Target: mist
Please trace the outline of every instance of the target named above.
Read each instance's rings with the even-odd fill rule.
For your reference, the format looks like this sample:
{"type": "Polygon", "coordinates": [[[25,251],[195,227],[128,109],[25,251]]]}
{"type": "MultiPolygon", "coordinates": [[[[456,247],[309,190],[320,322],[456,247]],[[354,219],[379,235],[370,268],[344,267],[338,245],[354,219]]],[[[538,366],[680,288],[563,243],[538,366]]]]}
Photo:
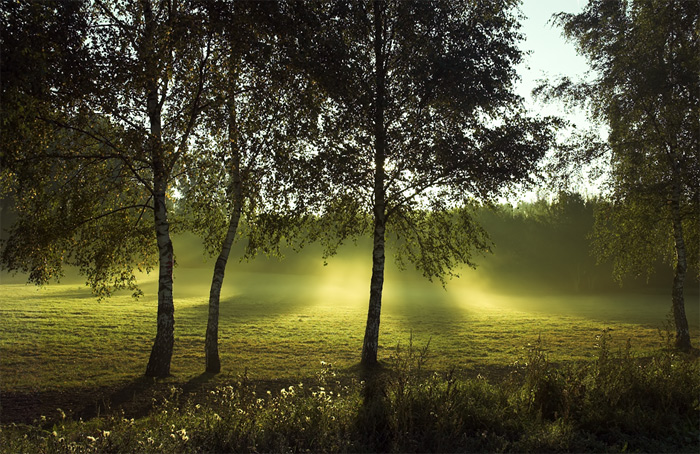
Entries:
{"type": "MultiPolygon", "coordinates": [[[[401,270],[395,264],[391,247],[387,249],[383,302],[383,312],[388,316],[400,315],[412,320],[436,316],[455,317],[473,312],[496,311],[512,311],[583,317],[601,322],[618,321],[662,327],[670,311],[670,286],[673,276],[671,266],[660,261],[650,278],[625,279],[621,285],[612,279],[612,264],[598,264],[590,252],[589,235],[593,226],[593,208],[584,204],[554,216],[552,206],[540,201],[515,207],[503,205],[494,210],[480,210],[478,216],[493,242],[493,252],[476,258],[477,269],[464,267],[458,271],[459,277],[448,279],[444,288],[439,281],[431,282],[411,267],[401,270]]],[[[310,244],[299,252],[282,248],[283,259],[260,255],[250,260],[243,260],[245,239],[237,241],[231,253],[221,294],[222,304],[235,304],[242,299],[263,306],[271,313],[301,306],[319,306],[333,313],[334,308],[366,313],[371,269],[371,239],[367,237],[348,242],[340,247],[337,254],[323,262],[321,245],[310,244]]],[[[174,291],[176,307],[178,299],[195,298],[207,305],[215,258],[205,256],[202,241],[191,233],[173,236],[176,265],[174,272],[174,291]]],[[[686,308],[691,330],[700,327],[700,301],[698,279],[689,273],[686,289],[686,308]]],[[[157,293],[157,273],[138,275],[144,303],[150,303],[157,293]]],[[[68,268],[60,283],[81,286],[85,280],[73,269],[68,268]]],[[[26,276],[1,273],[0,280],[3,284],[26,282],[26,276]]]]}
{"type": "MultiPolygon", "coordinates": [[[[401,315],[418,321],[422,317],[453,316],[470,312],[513,311],[582,317],[593,320],[637,323],[660,328],[666,323],[670,310],[670,286],[673,276],[670,266],[664,263],[657,264],[657,272],[648,278],[626,279],[621,284],[613,280],[611,264],[598,264],[590,252],[589,234],[592,228],[593,216],[589,208],[553,221],[528,205],[517,208],[503,206],[495,211],[482,210],[479,215],[494,244],[492,253],[477,257],[477,269],[464,267],[458,271],[459,277],[448,279],[444,288],[439,281],[431,282],[413,268],[399,269],[393,259],[393,250],[388,247],[382,308],[388,316],[401,315]]],[[[299,252],[283,248],[283,259],[258,256],[251,260],[241,260],[245,244],[238,242],[231,254],[222,291],[222,304],[235,297],[245,297],[260,304],[276,306],[283,311],[285,305],[317,305],[332,311],[334,307],[366,312],[371,270],[371,241],[369,237],[342,245],[336,255],[323,262],[321,246],[311,244],[299,252]]],[[[174,275],[175,295],[207,298],[212,276],[214,258],[203,257],[201,241],[192,235],[181,235],[174,239],[177,266],[174,275]]],[[[698,280],[690,275],[686,287],[686,309],[691,329],[697,329],[700,324],[698,280]]]]}

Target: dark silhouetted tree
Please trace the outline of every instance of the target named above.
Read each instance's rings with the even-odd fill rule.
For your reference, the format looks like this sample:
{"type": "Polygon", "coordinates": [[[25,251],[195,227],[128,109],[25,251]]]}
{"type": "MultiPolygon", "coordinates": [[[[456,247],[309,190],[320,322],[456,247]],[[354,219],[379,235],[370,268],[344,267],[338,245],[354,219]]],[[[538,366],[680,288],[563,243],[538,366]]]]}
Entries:
{"type": "Polygon", "coordinates": [[[514,1],[379,1],[337,2],[297,9],[299,48],[307,55],[305,71],[325,94],[319,137],[314,144],[314,166],[309,168],[308,207],[320,215],[316,237],[326,242],[326,253],[331,255],[345,238],[371,232],[373,237],[372,268],[368,316],[362,351],[362,363],[369,366],[377,362],[386,240],[395,244],[399,266],[411,261],[426,277],[443,281],[462,264],[473,265],[473,253],[490,249],[487,235],[473,218],[473,204],[487,203],[512,183],[527,181],[553,139],[552,121],[525,118],[521,99],[514,93],[515,67],[522,59],[514,1]]]}
{"type": "MultiPolygon", "coordinates": [[[[32,96],[34,108],[26,116],[46,134],[39,141],[19,122],[3,124],[3,137],[16,137],[3,160],[3,185],[15,198],[19,217],[3,250],[3,265],[8,269],[29,272],[31,280],[40,284],[60,274],[65,264],[78,266],[98,294],[105,295],[118,288],[137,289],[134,269],[149,270],[158,262],[158,311],[156,336],[145,374],[160,377],[169,375],[174,339],[174,309],[172,287],[173,252],[169,214],[174,181],[182,171],[181,161],[194,136],[206,81],[209,52],[206,24],[196,3],[96,0],[90,3],[68,2],[63,5],[29,2],[9,11],[29,20],[27,29],[21,19],[11,33],[20,42],[27,42],[26,52],[48,68],[44,76],[33,70],[32,82],[47,84],[47,96],[32,96]],[[53,26],[70,38],[73,22],[63,22],[56,12],[75,8],[80,21],[85,22],[80,39],[70,39],[72,47],[54,43],[53,26]],[[46,35],[46,42],[31,36],[37,29],[46,35]],[[56,73],[49,71],[57,65],[68,70],[56,73]],[[86,81],[72,79],[86,73],[86,81]],[[77,62],[66,58],[79,55],[77,62]]],[[[16,108],[23,109],[22,96],[33,94],[21,84],[15,84],[16,108]]]]}
{"type": "Polygon", "coordinates": [[[607,143],[583,142],[576,152],[566,158],[585,160],[602,156],[611,164],[606,189],[606,203],[600,203],[596,217],[594,245],[596,254],[601,260],[613,259],[615,276],[621,280],[625,274],[650,275],[659,256],[667,257],[675,270],[672,287],[672,309],[676,332],[676,346],[682,350],[691,350],[691,342],[685,309],[684,288],[689,264],[699,271],[700,251],[700,93],[698,86],[700,75],[700,4],[694,1],[672,0],[594,0],[579,14],[558,14],[555,20],[592,65],[595,78],[590,81],[576,82],[566,79],[539,90],[547,97],[560,99],[589,108],[591,118],[609,127],[607,143]]]}

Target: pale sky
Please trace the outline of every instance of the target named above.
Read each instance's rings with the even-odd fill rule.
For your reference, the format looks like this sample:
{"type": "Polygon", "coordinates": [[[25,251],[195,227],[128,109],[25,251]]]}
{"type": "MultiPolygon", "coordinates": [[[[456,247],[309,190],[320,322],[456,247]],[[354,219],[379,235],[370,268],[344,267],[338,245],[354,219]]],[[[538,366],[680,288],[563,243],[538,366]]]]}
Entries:
{"type": "MultiPolygon", "coordinates": [[[[545,103],[533,100],[531,92],[539,79],[557,80],[560,76],[568,76],[574,81],[582,78],[589,69],[586,59],[577,54],[574,44],[563,37],[561,28],[555,26],[550,22],[552,15],[559,12],[576,13],[582,12],[588,0],[522,0],[521,11],[527,18],[522,21],[521,31],[526,39],[520,43],[523,50],[532,52],[517,69],[521,79],[517,86],[518,93],[525,98],[527,108],[534,114],[559,116],[569,120],[578,129],[589,129],[591,125],[584,112],[565,108],[561,103],[545,103]]],[[[592,181],[585,173],[577,183],[577,189],[588,194],[598,193],[600,181],[592,181]]],[[[518,200],[532,201],[537,198],[537,191],[528,191],[509,201],[514,202],[518,200]]],[[[598,130],[602,136],[607,134],[605,127],[598,130]]],[[[561,132],[560,137],[565,137],[569,132],[561,132]]]]}
{"type": "MultiPolygon", "coordinates": [[[[523,0],[521,10],[527,18],[522,23],[521,32],[525,35],[525,39],[521,44],[523,50],[529,50],[533,53],[525,58],[525,64],[518,66],[518,71],[522,79],[518,87],[518,91],[528,102],[528,107],[534,111],[549,114],[565,115],[565,111],[559,107],[550,105],[545,106],[532,100],[530,93],[535,86],[537,80],[547,77],[556,78],[561,75],[566,75],[575,80],[584,74],[588,68],[585,58],[577,54],[573,43],[565,40],[559,27],[555,27],[549,22],[553,14],[558,12],[579,13],[584,7],[588,0],[523,0]]],[[[574,121],[585,121],[585,117],[579,114],[570,119],[574,121]]]]}

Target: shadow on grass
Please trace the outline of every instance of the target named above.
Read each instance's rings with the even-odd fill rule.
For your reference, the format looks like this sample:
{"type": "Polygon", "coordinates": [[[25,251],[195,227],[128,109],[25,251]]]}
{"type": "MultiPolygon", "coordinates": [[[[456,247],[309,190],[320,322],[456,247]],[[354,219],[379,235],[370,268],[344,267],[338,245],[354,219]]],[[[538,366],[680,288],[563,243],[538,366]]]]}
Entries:
{"type": "Polygon", "coordinates": [[[125,384],[101,396],[86,405],[80,410],[76,411],[73,416],[76,420],[80,419],[87,420],[106,414],[111,414],[115,409],[120,408],[124,410],[124,414],[134,418],[142,417],[148,414],[152,409],[154,402],[152,399],[147,399],[148,395],[153,395],[157,389],[162,388],[162,385],[152,377],[141,376],[125,384]]]}
{"type": "MultiPolygon", "coordinates": [[[[265,294],[261,291],[259,295],[243,295],[222,297],[220,303],[220,326],[229,326],[239,324],[248,324],[285,315],[297,313],[304,313],[316,302],[311,298],[304,298],[298,295],[291,297],[284,297],[271,293],[265,294]]],[[[176,317],[181,321],[206,321],[209,302],[203,299],[200,303],[178,308],[176,317]]]]}
{"type": "MultiPolygon", "coordinates": [[[[88,420],[104,414],[111,414],[116,410],[123,410],[125,416],[131,418],[140,418],[146,416],[167,396],[172,384],[168,382],[155,379],[151,377],[141,376],[114,390],[109,395],[101,397],[74,414],[74,419],[88,420]]],[[[194,394],[201,389],[217,375],[205,372],[192,378],[181,387],[182,395],[194,394]]]]}
{"type": "Polygon", "coordinates": [[[382,453],[391,451],[393,444],[391,425],[391,406],[388,395],[387,388],[390,369],[380,363],[370,366],[358,365],[357,370],[364,384],[362,391],[362,401],[356,419],[357,432],[362,435],[362,444],[372,452],[382,453]]]}
{"type": "Polygon", "coordinates": [[[46,391],[22,392],[1,392],[0,400],[2,404],[0,419],[3,424],[15,423],[36,424],[46,427],[50,427],[54,424],[66,418],[77,420],[86,420],[109,414],[113,414],[116,409],[123,409],[125,416],[137,418],[146,415],[152,409],[154,401],[151,397],[156,396],[159,389],[166,389],[168,385],[156,381],[152,378],[142,376],[116,387],[76,388],[46,391]]]}
{"type": "Polygon", "coordinates": [[[199,375],[192,378],[182,386],[182,390],[185,395],[195,392],[201,389],[206,384],[219,374],[208,372],[204,372],[199,375]]]}

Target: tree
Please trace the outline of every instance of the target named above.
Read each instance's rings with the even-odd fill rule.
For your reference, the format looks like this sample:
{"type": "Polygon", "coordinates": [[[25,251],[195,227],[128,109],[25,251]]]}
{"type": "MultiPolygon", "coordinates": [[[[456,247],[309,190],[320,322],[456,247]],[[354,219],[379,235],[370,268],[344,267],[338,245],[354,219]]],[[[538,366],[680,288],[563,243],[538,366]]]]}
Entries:
{"type": "Polygon", "coordinates": [[[307,53],[305,72],[325,94],[320,136],[315,145],[304,203],[320,215],[316,237],[325,240],[328,255],[346,238],[372,231],[373,240],[372,269],[368,315],[362,353],[362,364],[375,365],[377,358],[386,244],[388,238],[396,248],[398,264],[412,263],[430,279],[454,275],[459,264],[473,265],[473,253],[490,249],[486,234],[477,223],[470,208],[476,202],[488,203],[503,189],[515,182],[526,181],[553,139],[552,121],[524,118],[521,99],[514,94],[515,66],[521,61],[517,20],[512,12],[515,1],[464,1],[442,2],[377,0],[370,2],[338,2],[297,12],[300,48],[307,53]]]}
{"type": "MultiPolygon", "coordinates": [[[[173,247],[170,238],[169,199],[182,157],[191,144],[207,79],[208,45],[200,9],[193,3],[174,5],[169,2],[129,2],[97,0],[89,4],[76,3],[88,32],[75,46],[87,56],[73,72],[85,71],[90,76],[83,84],[73,84],[70,75],[46,80],[50,96],[38,99],[40,107],[32,111],[30,119],[50,132],[47,141],[31,139],[31,131],[8,125],[19,137],[4,163],[3,182],[14,195],[21,215],[3,251],[3,265],[8,269],[29,272],[31,281],[42,283],[60,274],[65,264],[78,266],[98,294],[105,295],[118,288],[131,288],[138,292],[134,270],[150,270],[158,259],[159,277],[157,331],[145,375],[160,377],[169,375],[174,339],[174,308],[172,290],[173,247]],[[59,97],[65,87],[70,88],[69,96],[59,97]],[[153,214],[151,224],[146,222],[148,210],[153,214]]],[[[47,3],[27,8],[41,8],[43,16],[53,17],[53,5],[47,3]]],[[[43,27],[33,21],[33,27],[43,27]]]]}
{"type": "Polygon", "coordinates": [[[607,145],[587,141],[574,157],[606,157],[611,167],[606,187],[608,200],[596,213],[594,251],[601,260],[613,259],[616,276],[620,281],[625,274],[643,275],[652,273],[656,257],[667,256],[673,264],[674,272],[671,296],[677,348],[691,350],[691,340],[685,311],[684,288],[689,264],[699,271],[700,187],[700,95],[698,88],[700,69],[700,40],[697,31],[700,26],[700,6],[697,2],[658,0],[611,1],[593,0],[578,14],[558,14],[555,19],[567,37],[576,43],[579,53],[587,57],[596,77],[590,81],[574,82],[567,79],[539,90],[548,98],[554,97],[588,108],[593,119],[609,127],[607,145]]]}
{"type": "Polygon", "coordinates": [[[218,350],[218,327],[220,298],[226,267],[234,240],[245,235],[248,239],[247,256],[254,255],[258,249],[273,255],[283,236],[288,237],[301,227],[289,217],[293,211],[303,211],[303,207],[292,207],[294,157],[304,145],[303,141],[316,127],[312,95],[308,89],[308,81],[290,69],[289,38],[282,4],[271,2],[225,2],[207,3],[208,15],[216,34],[212,50],[215,56],[212,67],[214,83],[207,94],[208,104],[203,113],[202,136],[199,140],[207,144],[196,148],[186,157],[189,170],[182,191],[182,202],[186,216],[194,232],[201,236],[209,253],[216,256],[209,297],[209,309],[205,343],[205,371],[217,374],[222,369],[218,350]],[[245,233],[240,227],[241,220],[245,220],[245,233]]]}

